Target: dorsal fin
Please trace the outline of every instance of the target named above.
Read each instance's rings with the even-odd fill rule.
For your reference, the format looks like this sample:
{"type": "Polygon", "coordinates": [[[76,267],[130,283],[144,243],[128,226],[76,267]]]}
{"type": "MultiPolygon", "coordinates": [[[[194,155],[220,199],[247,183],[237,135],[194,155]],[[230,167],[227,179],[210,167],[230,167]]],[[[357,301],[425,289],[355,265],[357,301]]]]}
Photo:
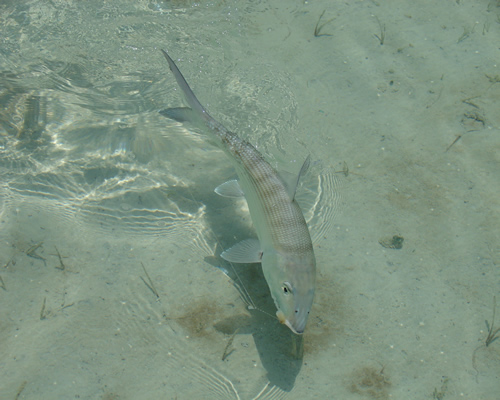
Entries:
{"type": "Polygon", "coordinates": [[[293,200],[295,197],[296,190],[301,177],[306,173],[310,165],[310,154],[305,160],[297,176],[294,175],[288,172],[279,173],[283,180],[287,189],[290,200],[293,200]]]}

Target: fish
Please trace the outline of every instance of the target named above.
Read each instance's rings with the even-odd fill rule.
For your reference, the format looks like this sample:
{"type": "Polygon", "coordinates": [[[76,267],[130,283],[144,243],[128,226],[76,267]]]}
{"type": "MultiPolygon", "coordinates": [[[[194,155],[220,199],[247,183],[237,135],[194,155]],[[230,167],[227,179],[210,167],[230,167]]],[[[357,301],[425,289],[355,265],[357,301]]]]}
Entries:
{"type": "Polygon", "coordinates": [[[165,50],[161,50],[186,100],[189,107],[171,108],[159,111],[162,115],[179,122],[189,122],[201,129],[213,143],[225,152],[235,168],[238,178],[222,184],[215,189],[216,194],[227,197],[245,197],[257,238],[246,239],[221,253],[221,257],[230,263],[261,263],[264,276],[277,309],[276,315],[280,323],[284,324],[294,333],[299,335],[304,332],[313,303],[316,285],[316,260],[309,230],[302,212],[295,198],[295,193],[300,177],[306,173],[310,163],[310,156],[306,158],[297,177],[286,179],[284,174],[278,173],[254,146],[227,129],[210,115],[196,97],[173,60],[165,50]]]}

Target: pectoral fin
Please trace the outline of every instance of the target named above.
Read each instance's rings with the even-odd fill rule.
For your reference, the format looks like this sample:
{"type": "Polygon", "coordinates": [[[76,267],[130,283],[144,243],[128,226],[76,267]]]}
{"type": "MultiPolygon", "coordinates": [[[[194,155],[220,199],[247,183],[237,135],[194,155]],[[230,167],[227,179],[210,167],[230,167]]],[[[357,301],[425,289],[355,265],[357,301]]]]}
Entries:
{"type": "Polygon", "coordinates": [[[262,252],[260,244],[258,239],[246,239],[235,245],[221,254],[221,257],[227,261],[237,263],[260,263],[262,259],[262,252]]]}
{"type": "Polygon", "coordinates": [[[219,195],[224,197],[237,198],[244,197],[244,194],[237,180],[230,180],[218,186],[214,191],[219,195]]]}

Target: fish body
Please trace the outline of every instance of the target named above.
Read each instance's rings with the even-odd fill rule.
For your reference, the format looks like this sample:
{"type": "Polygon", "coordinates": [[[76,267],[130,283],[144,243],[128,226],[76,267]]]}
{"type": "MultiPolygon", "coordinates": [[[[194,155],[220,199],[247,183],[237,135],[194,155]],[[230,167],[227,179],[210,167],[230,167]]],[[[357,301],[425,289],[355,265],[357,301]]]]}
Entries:
{"type": "Polygon", "coordinates": [[[203,127],[215,142],[229,157],[235,167],[239,181],[230,181],[218,187],[215,191],[224,196],[232,197],[245,196],[258,239],[247,239],[222,253],[221,257],[231,262],[244,263],[260,262],[273,299],[277,308],[276,314],[280,322],[287,325],[295,334],[303,334],[314,298],[316,279],[316,263],[312,244],[308,228],[302,212],[294,198],[296,186],[301,175],[306,171],[309,164],[309,156],[306,160],[295,182],[287,183],[273,167],[267,162],[256,148],[230,131],[209,115],[194,94],[174,62],[166,52],[162,50],[171,70],[186,98],[189,108],[173,108],[161,111],[163,115],[176,120],[194,122],[203,127]]]}

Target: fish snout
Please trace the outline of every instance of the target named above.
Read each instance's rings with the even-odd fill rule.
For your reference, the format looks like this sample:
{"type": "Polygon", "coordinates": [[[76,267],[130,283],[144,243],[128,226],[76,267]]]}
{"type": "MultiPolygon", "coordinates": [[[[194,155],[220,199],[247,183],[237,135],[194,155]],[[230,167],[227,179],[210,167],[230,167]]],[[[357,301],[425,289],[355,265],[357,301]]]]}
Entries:
{"type": "Polygon", "coordinates": [[[303,334],[306,326],[309,313],[308,309],[296,309],[294,315],[286,318],[282,311],[277,311],[277,316],[280,322],[281,323],[286,325],[291,330],[296,334],[303,334]]]}
{"type": "Polygon", "coordinates": [[[291,318],[291,320],[286,322],[288,323],[287,324],[292,331],[297,334],[301,334],[304,332],[307,322],[309,314],[309,310],[307,308],[303,308],[301,309],[297,309],[295,312],[294,318],[291,318]]]}

